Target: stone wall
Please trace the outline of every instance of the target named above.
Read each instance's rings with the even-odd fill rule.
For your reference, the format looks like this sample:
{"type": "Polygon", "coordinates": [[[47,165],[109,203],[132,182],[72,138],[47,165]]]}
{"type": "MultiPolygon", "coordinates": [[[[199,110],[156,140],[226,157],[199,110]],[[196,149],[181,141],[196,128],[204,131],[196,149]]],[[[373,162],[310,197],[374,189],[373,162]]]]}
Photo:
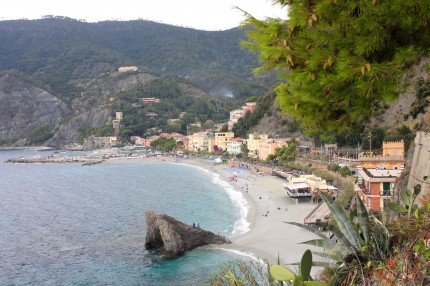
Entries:
{"type": "Polygon", "coordinates": [[[430,192],[430,137],[430,133],[426,133],[421,131],[417,133],[415,140],[415,147],[408,182],[408,189],[412,191],[416,184],[421,184],[423,190],[420,196],[424,195],[426,193],[430,192]],[[425,176],[429,177],[425,182],[423,178],[426,177],[425,176]]]}

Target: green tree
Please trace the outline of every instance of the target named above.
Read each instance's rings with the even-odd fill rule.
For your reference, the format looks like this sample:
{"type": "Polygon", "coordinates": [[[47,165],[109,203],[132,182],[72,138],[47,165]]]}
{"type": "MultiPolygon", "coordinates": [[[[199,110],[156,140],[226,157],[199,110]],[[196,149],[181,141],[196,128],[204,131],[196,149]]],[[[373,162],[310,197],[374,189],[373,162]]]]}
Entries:
{"type": "Polygon", "coordinates": [[[288,162],[294,161],[297,151],[298,142],[294,139],[293,139],[288,142],[288,146],[279,147],[275,149],[275,155],[276,157],[282,164],[288,162]]]}
{"type": "Polygon", "coordinates": [[[204,128],[207,129],[211,129],[213,128],[215,123],[214,122],[213,120],[208,119],[204,124],[204,128]]]}
{"type": "Polygon", "coordinates": [[[288,6],[288,20],[269,18],[265,20],[259,20],[249,15],[243,25],[255,28],[248,31],[248,41],[244,41],[243,45],[252,51],[258,52],[262,66],[254,71],[257,73],[269,70],[279,70],[280,81],[276,88],[277,98],[282,109],[287,113],[296,116],[310,135],[322,132],[343,133],[365,122],[382,108],[384,102],[395,99],[399,92],[398,78],[413,63],[428,52],[430,45],[430,2],[426,0],[402,1],[393,1],[319,0],[272,0],[275,5],[288,6]]]}
{"type": "Polygon", "coordinates": [[[248,103],[252,102],[256,102],[258,98],[256,97],[258,96],[252,96],[246,99],[247,104],[248,103]]]}
{"type": "Polygon", "coordinates": [[[221,128],[219,132],[228,132],[228,125],[226,124],[224,124],[221,128]]]}

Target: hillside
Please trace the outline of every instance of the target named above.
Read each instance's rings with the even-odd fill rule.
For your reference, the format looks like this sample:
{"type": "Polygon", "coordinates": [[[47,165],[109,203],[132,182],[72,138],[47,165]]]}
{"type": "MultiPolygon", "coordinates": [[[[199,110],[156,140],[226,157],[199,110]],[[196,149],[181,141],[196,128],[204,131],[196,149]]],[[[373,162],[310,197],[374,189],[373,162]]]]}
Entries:
{"type": "Polygon", "coordinates": [[[24,20],[0,21],[0,105],[3,111],[0,115],[0,145],[11,145],[46,144],[52,146],[58,146],[79,141],[90,135],[112,135],[111,121],[115,111],[123,111],[123,136],[150,134],[150,129],[186,133],[187,124],[198,122],[227,122],[230,110],[241,105],[246,97],[263,95],[274,77],[270,75],[258,78],[252,76],[251,69],[258,64],[255,56],[240,48],[239,43],[244,37],[245,31],[239,29],[211,32],[178,27],[140,20],[120,22],[112,21],[88,23],[66,18],[52,17],[39,20],[24,20]],[[139,103],[141,97],[158,97],[161,103],[146,106],[139,103]],[[138,66],[138,72],[119,73],[118,68],[122,66],[138,66]],[[147,113],[156,113],[156,118],[148,118],[147,113]]]}
{"type": "Polygon", "coordinates": [[[237,28],[224,31],[204,31],[167,25],[143,20],[127,21],[109,21],[94,23],[82,22],[68,18],[53,17],[36,20],[24,20],[0,21],[0,70],[16,70],[45,85],[47,89],[58,96],[69,99],[74,98],[82,91],[76,86],[77,82],[88,80],[98,75],[115,71],[118,66],[134,65],[153,74],[180,76],[208,93],[216,95],[234,95],[239,98],[264,93],[272,78],[254,78],[251,73],[252,69],[258,65],[256,56],[240,48],[239,42],[245,37],[245,31],[237,28]]]}
{"type": "Polygon", "coordinates": [[[122,132],[123,137],[136,135],[141,136],[150,134],[154,128],[156,133],[161,131],[186,133],[188,124],[198,122],[204,123],[208,120],[212,122],[227,121],[231,106],[239,105],[239,101],[226,97],[213,97],[180,78],[172,77],[158,77],[145,72],[124,73],[114,72],[109,74],[100,76],[80,85],[81,93],[70,101],[66,101],[53,95],[26,78],[12,73],[0,73],[0,145],[10,145],[21,146],[34,144],[38,145],[43,144],[55,147],[60,147],[70,143],[80,142],[87,136],[93,135],[102,136],[113,135],[112,122],[116,111],[123,111],[122,132]],[[153,104],[142,104],[139,99],[143,97],[157,97],[161,102],[153,104]],[[147,117],[148,113],[156,114],[155,118],[147,117]],[[179,119],[181,113],[183,117],[179,119]]]}

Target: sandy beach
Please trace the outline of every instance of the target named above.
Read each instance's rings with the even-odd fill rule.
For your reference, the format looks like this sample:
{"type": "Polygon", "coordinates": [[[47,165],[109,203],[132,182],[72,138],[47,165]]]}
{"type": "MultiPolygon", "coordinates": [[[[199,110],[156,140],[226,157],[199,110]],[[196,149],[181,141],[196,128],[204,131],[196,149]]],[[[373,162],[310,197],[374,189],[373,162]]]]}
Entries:
{"type": "Polygon", "coordinates": [[[305,216],[317,205],[307,201],[298,203],[287,195],[282,186],[284,180],[276,176],[266,175],[259,175],[253,174],[249,171],[238,172],[237,177],[237,181],[228,181],[231,176],[232,169],[223,164],[217,165],[197,160],[185,160],[184,163],[198,166],[220,174],[222,178],[230,183],[237,191],[241,192],[249,204],[249,208],[247,221],[251,223],[249,231],[243,234],[231,237],[232,244],[228,245],[224,245],[220,248],[238,250],[268,261],[271,264],[276,264],[279,255],[281,264],[285,264],[294,263],[300,261],[303,252],[311,246],[301,244],[301,242],[319,237],[302,228],[285,223],[290,221],[303,223],[305,216]]]}
{"type": "MultiPolygon", "coordinates": [[[[212,160],[191,159],[179,160],[169,157],[151,158],[121,158],[111,159],[105,162],[137,161],[144,162],[163,162],[187,164],[206,169],[212,172],[217,173],[237,191],[242,193],[249,205],[247,220],[250,224],[250,231],[229,238],[233,244],[217,246],[219,248],[239,251],[267,261],[271,264],[277,264],[278,255],[282,265],[299,262],[305,250],[312,247],[300,243],[319,237],[312,233],[299,227],[284,222],[298,222],[303,223],[305,217],[317,204],[305,200],[298,203],[287,195],[282,186],[285,180],[276,176],[255,174],[249,170],[237,172],[236,182],[228,180],[236,170],[231,168],[224,164],[214,165],[212,160]]],[[[313,273],[319,268],[314,268],[313,273]]]]}

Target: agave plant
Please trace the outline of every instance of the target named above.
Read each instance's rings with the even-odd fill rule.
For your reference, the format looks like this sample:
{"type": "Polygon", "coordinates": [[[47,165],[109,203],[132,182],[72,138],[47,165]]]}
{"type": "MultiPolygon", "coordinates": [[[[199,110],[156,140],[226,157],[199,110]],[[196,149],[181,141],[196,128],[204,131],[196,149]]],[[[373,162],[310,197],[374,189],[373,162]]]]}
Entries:
{"type": "Polygon", "coordinates": [[[380,261],[384,259],[389,255],[390,245],[390,235],[383,223],[374,217],[369,215],[362,201],[358,198],[357,209],[349,214],[336,202],[330,197],[321,192],[321,197],[327,205],[336,224],[328,224],[328,228],[337,238],[338,242],[331,239],[321,232],[315,232],[313,228],[296,222],[287,222],[290,224],[302,227],[315,233],[320,238],[303,242],[303,244],[307,244],[325,249],[325,252],[314,252],[312,253],[329,260],[321,262],[313,262],[313,266],[319,266],[336,269],[331,285],[347,285],[354,282],[365,279],[364,268],[372,265],[372,261],[380,261]]]}
{"type": "Polygon", "coordinates": [[[270,274],[274,280],[278,281],[278,285],[283,285],[284,281],[287,285],[298,286],[328,286],[328,284],[324,282],[316,281],[312,281],[312,277],[310,275],[311,270],[313,263],[312,257],[312,253],[310,250],[306,250],[303,255],[301,259],[299,271],[299,275],[297,275],[287,267],[280,265],[272,265],[270,268],[270,274]]]}
{"type": "Polygon", "coordinates": [[[421,186],[422,185],[418,184],[414,186],[414,191],[412,192],[409,190],[405,190],[401,192],[400,193],[400,197],[402,201],[403,204],[398,204],[394,202],[390,202],[387,204],[388,208],[397,213],[403,214],[407,214],[407,215],[410,219],[412,212],[414,212],[418,209],[418,205],[415,204],[415,201],[421,191],[421,186]]]}

